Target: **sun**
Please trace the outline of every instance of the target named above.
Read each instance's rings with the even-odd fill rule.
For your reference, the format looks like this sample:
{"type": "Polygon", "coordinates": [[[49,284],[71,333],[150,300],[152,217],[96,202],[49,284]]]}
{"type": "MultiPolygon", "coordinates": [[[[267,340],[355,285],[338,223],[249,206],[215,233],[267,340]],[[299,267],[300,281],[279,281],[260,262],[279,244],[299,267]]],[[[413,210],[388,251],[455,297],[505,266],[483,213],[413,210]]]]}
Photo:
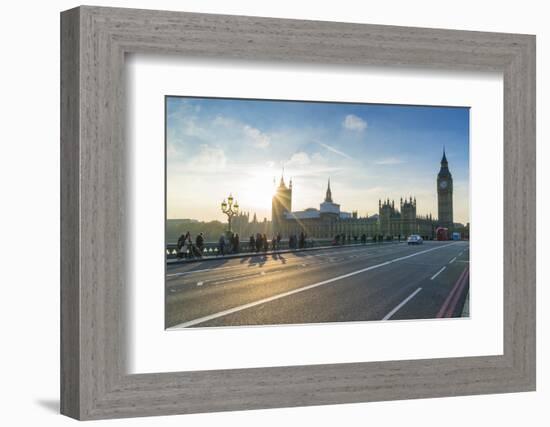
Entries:
{"type": "Polygon", "coordinates": [[[242,211],[251,211],[251,213],[255,211],[264,215],[271,210],[272,197],[274,196],[276,188],[273,182],[273,176],[267,171],[256,171],[247,177],[246,181],[242,183],[239,193],[239,203],[242,211]]]}

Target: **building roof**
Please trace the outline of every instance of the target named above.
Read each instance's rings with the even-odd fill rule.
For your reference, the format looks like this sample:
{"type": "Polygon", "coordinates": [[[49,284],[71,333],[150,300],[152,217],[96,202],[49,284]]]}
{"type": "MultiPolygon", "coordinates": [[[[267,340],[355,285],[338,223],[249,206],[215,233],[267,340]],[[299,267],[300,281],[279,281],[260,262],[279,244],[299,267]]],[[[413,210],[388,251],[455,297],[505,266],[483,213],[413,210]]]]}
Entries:
{"type": "Polygon", "coordinates": [[[438,172],[438,177],[443,178],[441,177],[449,178],[452,176],[448,167],[448,162],[446,156],[445,149],[443,149],[443,153],[441,161],[441,167],[439,173],[438,172]]]}
{"type": "Polygon", "coordinates": [[[332,196],[330,185],[330,178],[328,178],[328,184],[326,192],[325,202],[329,203],[333,203],[332,196]]]}
{"type": "Polygon", "coordinates": [[[316,209],[309,208],[303,211],[285,212],[285,215],[286,219],[312,219],[319,218],[320,216],[320,211],[316,209]]]}

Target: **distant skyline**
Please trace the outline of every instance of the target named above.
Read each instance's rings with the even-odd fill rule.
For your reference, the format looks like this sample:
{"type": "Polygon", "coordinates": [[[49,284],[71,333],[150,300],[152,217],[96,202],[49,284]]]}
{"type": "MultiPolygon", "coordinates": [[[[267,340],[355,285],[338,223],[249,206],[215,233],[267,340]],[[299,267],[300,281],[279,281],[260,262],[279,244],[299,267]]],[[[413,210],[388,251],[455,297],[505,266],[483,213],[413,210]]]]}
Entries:
{"type": "Polygon", "coordinates": [[[327,182],[330,177],[334,202],[340,204],[343,211],[358,211],[359,216],[372,215],[378,212],[378,199],[391,198],[398,204],[401,197],[416,197],[418,215],[437,214],[436,179],[444,146],[454,182],[454,222],[469,223],[469,109],[465,107],[443,107],[285,101],[166,97],[167,173],[167,219],[190,218],[203,221],[218,220],[226,222],[227,218],[220,210],[220,204],[231,192],[239,203],[241,211],[257,214],[258,220],[271,219],[271,200],[274,184],[279,182],[283,167],[286,184],[292,177],[293,185],[292,210],[317,208],[324,198],[327,182]]]}

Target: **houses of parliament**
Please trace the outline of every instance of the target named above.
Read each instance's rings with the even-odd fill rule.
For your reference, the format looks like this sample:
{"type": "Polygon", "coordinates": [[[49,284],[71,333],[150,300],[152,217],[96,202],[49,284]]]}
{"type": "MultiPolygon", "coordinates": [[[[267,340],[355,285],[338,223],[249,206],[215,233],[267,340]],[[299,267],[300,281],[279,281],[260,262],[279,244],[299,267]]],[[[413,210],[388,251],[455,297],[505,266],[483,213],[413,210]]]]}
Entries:
{"type": "Polygon", "coordinates": [[[337,235],[359,236],[363,234],[367,236],[404,237],[413,234],[421,235],[426,239],[435,239],[437,227],[446,227],[450,232],[457,231],[468,238],[468,227],[453,221],[453,180],[444,150],[440,165],[440,169],[436,179],[438,208],[438,217],[417,214],[417,203],[415,197],[401,198],[398,203],[389,199],[379,200],[378,213],[370,216],[359,217],[357,211],[349,212],[342,211],[339,204],[334,202],[329,178],[324,200],[317,208],[310,208],[300,211],[292,211],[292,179],[287,186],[282,175],[272,200],[272,221],[257,222],[256,216],[250,221],[249,214],[241,214],[233,220],[235,228],[243,235],[253,232],[280,234],[284,237],[303,232],[309,237],[318,238],[332,238],[337,235]]]}

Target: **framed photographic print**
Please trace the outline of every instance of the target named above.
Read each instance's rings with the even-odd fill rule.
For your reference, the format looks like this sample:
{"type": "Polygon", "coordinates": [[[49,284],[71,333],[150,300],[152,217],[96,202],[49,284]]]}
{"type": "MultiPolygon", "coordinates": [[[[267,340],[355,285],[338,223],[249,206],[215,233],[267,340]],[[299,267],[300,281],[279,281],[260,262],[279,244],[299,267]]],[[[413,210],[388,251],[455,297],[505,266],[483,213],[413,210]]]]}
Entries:
{"type": "Polygon", "coordinates": [[[469,316],[469,181],[468,176],[469,108],[300,101],[203,98],[166,96],[167,214],[168,270],[166,276],[166,327],[171,329],[195,327],[291,324],[469,316]]]}
{"type": "Polygon", "coordinates": [[[98,419],[535,390],[535,36],[94,7],[83,6],[62,13],[61,137],[62,175],[61,391],[62,413],[78,419],[98,419]]]}

